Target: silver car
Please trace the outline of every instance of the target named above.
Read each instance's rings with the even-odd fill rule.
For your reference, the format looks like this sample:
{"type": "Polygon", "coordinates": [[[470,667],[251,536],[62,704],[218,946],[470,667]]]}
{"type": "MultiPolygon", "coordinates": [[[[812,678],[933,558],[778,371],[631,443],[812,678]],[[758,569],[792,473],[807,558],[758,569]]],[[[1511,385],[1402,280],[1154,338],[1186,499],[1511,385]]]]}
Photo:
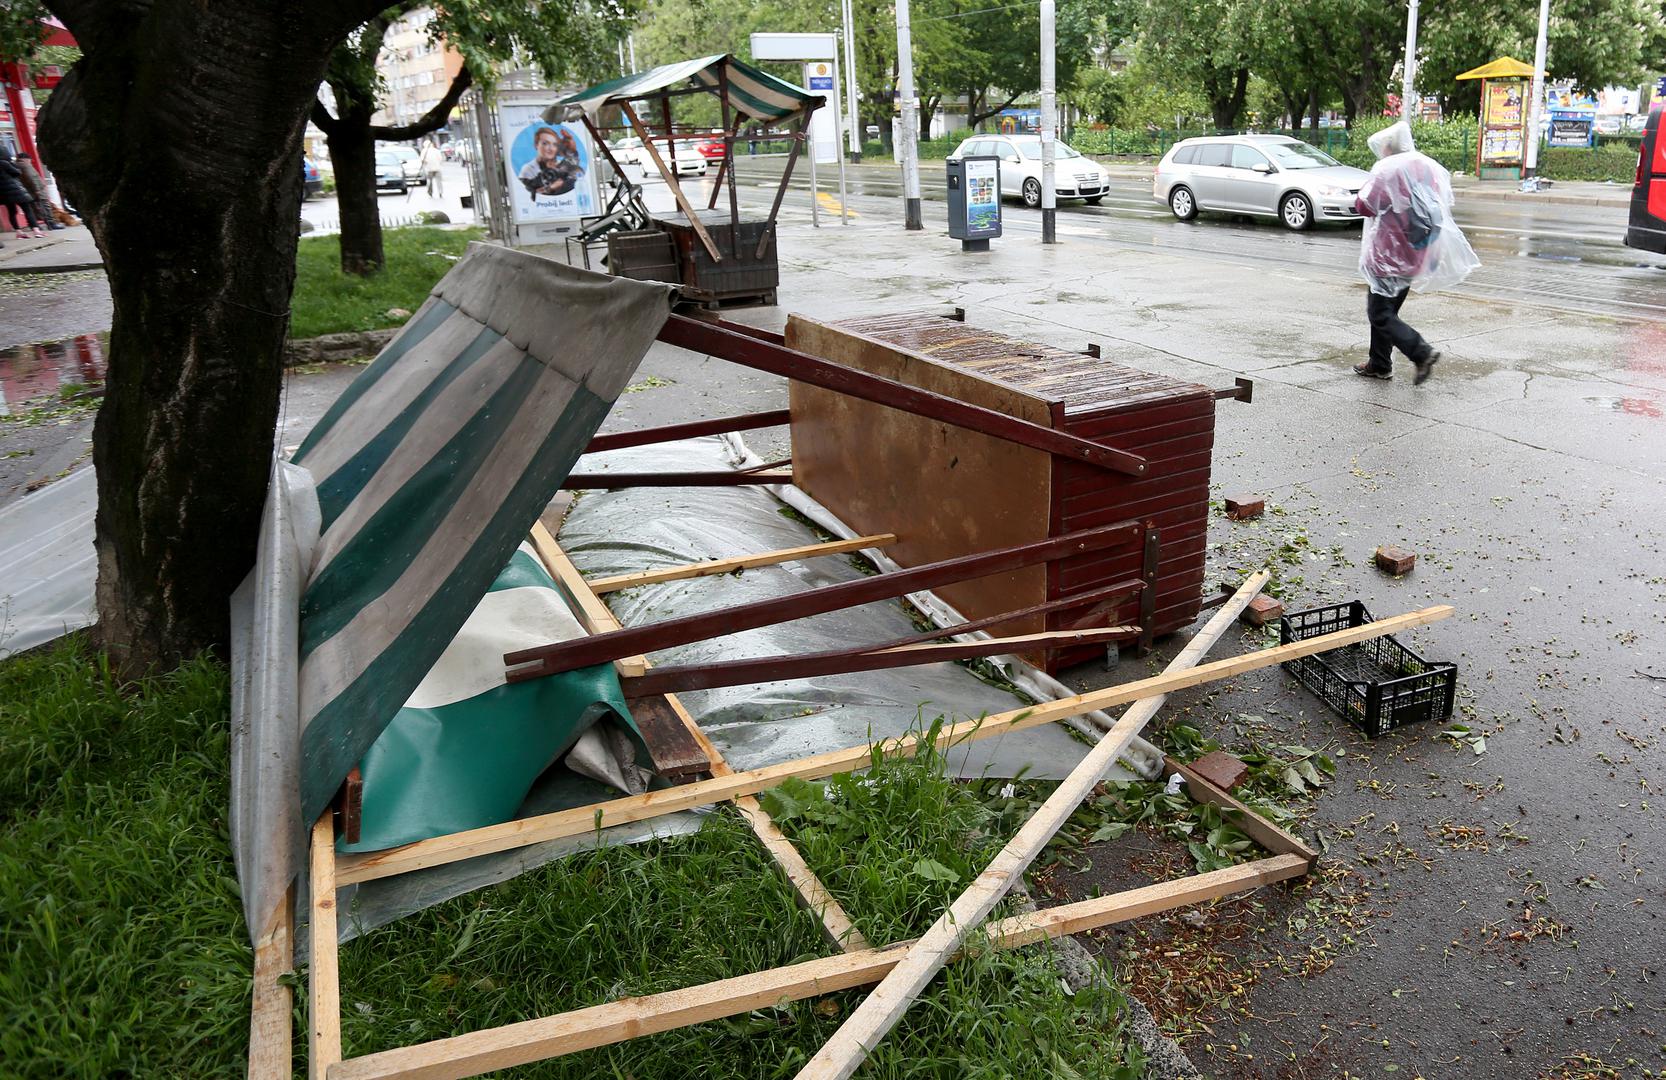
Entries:
{"type": "Polygon", "coordinates": [[[1173,146],[1159,163],[1154,177],[1153,198],[1167,204],[1178,219],[1190,221],[1202,210],[1278,217],[1291,230],[1305,230],[1318,221],[1358,222],[1362,219],[1355,209],[1355,199],[1369,173],[1341,164],[1317,148],[1283,135],[1244,135],[1187,139],[1173,146]]]}

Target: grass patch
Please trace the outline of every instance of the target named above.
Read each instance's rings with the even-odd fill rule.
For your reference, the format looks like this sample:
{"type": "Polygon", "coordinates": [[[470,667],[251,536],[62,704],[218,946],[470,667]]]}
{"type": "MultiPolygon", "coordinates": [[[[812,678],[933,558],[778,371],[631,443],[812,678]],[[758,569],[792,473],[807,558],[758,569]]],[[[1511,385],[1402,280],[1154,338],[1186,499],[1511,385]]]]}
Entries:
{"type": "Polygon", "coordinates": [[[290,337],[298,340],[331,333],[381,329],[401,325],[406,317],[390,317],[387,313],[398,308],[413,313],[423,302],[432,288],[462,254],[470,241],[481,239],[483,230],[413,227],[384,230],[385,267],[379,273],[365,277],[343,274],[340,269],[340,242],[338,236],[302,237],[297,248],[297,277],[292,301],[290,337]]]}
{"type": "MultiPolygon", "coordinates": [[[[250,956],[227,837],[227,682],[224,668],[206,659],[136,685],[122,685],[79,638],[0,665],[0,991],[0,1057],[7,1077],[240,1076],[246,1044],[250,956]]],[[[344,1041],[350,1054],[394,1047],[637,994],[659,992],[829,954],[829,947],[741,820],[721,809],[694,836],[583,853],[373,931],[342,949],[344,1041]]],[[[980,803],[976,788],[947,779],[939,755],[912,760],[876,759],[869,774],[790,786],[767,796],[812,863],[874,941],[894,941],[919,934],[1005,840],[1009,823],[980,803]]],[[[1104,986],[1069,995],[1045,945],[1013,952],[980,952],[950,968],[870,1059],[864,1078],[1049,1076],[1134,1080],[1144,1066],[1122,1030],[1122,994],[1104,986]]],[[[848,991],[578,1054],[507,1073],[519,1077],[791,1077],[860,1001],[865,991],[848,991]]],[[[295,1030],[306,1031],[302,994],[295,1030]]]]}

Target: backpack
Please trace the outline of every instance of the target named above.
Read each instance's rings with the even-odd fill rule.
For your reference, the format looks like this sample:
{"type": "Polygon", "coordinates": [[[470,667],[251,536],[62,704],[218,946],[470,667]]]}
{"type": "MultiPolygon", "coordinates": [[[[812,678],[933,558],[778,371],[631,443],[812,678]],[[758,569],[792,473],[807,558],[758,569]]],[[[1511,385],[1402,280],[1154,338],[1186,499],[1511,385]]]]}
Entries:
{"type": "Polygon", "coordinates": [[[1422,250],[1430,246],[1438,235],[1443,214],[1437,195],[1429,185],[1417,183],[1412,186],[1410,204],[1403,219],[1403,231],[1407,241],[1413,249],[1422,250]]]}

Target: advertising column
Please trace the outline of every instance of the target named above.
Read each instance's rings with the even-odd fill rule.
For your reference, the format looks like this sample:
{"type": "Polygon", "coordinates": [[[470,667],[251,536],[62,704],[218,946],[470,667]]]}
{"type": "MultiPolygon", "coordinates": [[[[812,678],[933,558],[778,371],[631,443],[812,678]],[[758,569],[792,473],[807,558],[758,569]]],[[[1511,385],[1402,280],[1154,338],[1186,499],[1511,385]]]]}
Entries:
{"type": "Polygon", "coordinates": [[[506,100],[499,104],[499,126],[510,215],[513,225],[512,245],[523,246],[552,243],[578,230],[582,219],[598,215],[600,206],[593,148],[585,126],[575,123],[547,123],[540,114],[551,104],[546,96],[538,100],[506,100]]]}
{"type": "Polygon", "coordinates": [[[1527,110],[1526,105],[1526,82],[1520,79],[1493,79],[1484,81],[1481,105],[1481,125],[1478,155],[1478,175],[1483,178],[1519,178],[1525,155],[1527,110]]]}

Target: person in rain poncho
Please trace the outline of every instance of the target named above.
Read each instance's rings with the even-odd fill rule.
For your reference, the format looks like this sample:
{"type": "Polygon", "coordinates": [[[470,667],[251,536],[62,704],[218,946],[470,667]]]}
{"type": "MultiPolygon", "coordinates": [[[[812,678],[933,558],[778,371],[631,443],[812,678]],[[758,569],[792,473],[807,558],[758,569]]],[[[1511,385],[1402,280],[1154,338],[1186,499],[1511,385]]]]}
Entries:
{"type": "Polygon", "coordinates": [[[1445,288],[1460,282],[1480,263],[1450,214],[1453,201],[1449,174],[1439,163],[1415,150],[1409,125],[1400,121],[1371,136],[1367,142],[1378,159],[1357,197],[1356,208],[1365,218],[1359,269],[1370,287],[1366,308],[1371,330],[1368,361],[1353,367],[1358,375],[1383,379],[1392,378],[1392,350],[1398,348],[1416,367],[1415,383],[1422,384],[1442,355],[1398,315],[1409,291],[1445,288]]]}

